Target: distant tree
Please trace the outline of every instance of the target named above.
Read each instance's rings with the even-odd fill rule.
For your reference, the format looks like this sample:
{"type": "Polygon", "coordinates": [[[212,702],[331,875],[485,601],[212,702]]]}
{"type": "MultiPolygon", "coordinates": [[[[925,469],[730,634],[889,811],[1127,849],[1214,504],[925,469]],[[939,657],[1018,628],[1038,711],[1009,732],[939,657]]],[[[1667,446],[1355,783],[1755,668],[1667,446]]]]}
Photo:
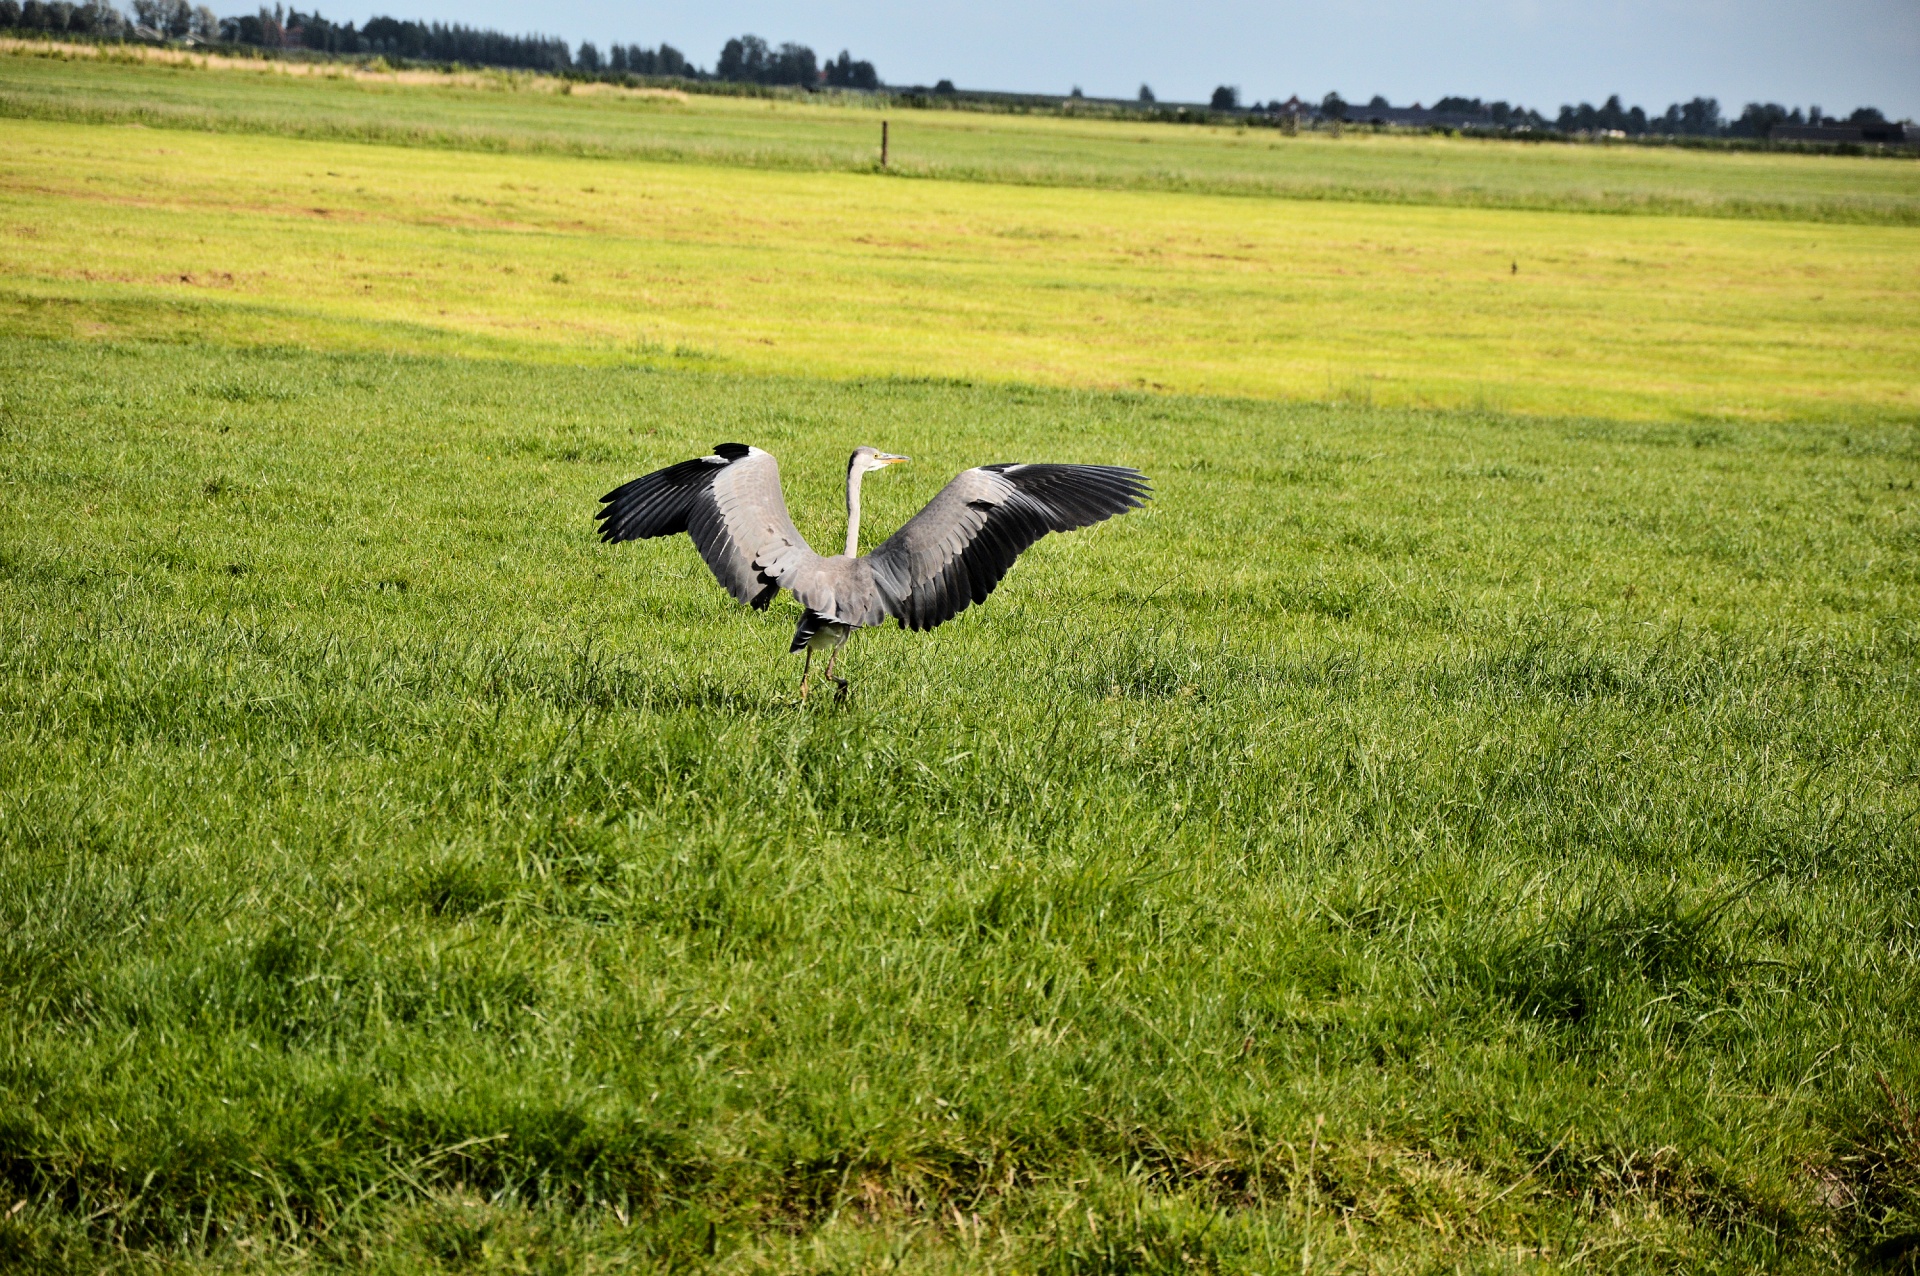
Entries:
{"type": "MultiPolygon", "coordinates": [[[[136,23],[165,35],[171,12],[171,0],[133,0],[131,5],[136,23]]],[[[31,6],[23,4],[23,12],[31,6]]]]}
{"type": "Polygon", "coordinates": [[[607,58],[608,69],[613,72],[624,72],[628,70],[627,51],[625,46],[616,43],[609,46],[607,58]]]}
{"type": "Polygon", "coordinates": [[[1717,100],[1712,98],[1697,97],[1679,108],[1680,132],[1691,135],[1704,136],[1719,135],[1723,123],[1717,100]]]}
{"type": "Polygon", "coordinates": [[[750,34],[726,41],[715,69],[719,78],[732,81],[811,86],[820,82],[820,72],[814,51],[808,46],[785,42],[776,51],[759,37],[750,34]]]}
{"type": "Polygon", "coordinates": [[[1239,108],[1239,89],[1234,86],[1220,85],[1213,91],[1210,101],[1210,108],[1217,110],[1233,110],[1239,108]]]}
{"type": "MultiPolygon", "coordinates": [[[[521,67],[544,70],[563,69],[573,63],[567,43],[553,38],[536,36],[508,36],[499,32],[437,23],[429,24],[376,16],[358,30],[352,22],[334,23],[316,12],[260,7],[256,14],[244,14],[215,19],[204,7],[189,9],[187,0],[136,0],[136,16],[144,25],[179,28],[184,12],[186,29],[196,35],[216,33],[221,40],[271,47],[302,47],[332,53],[373,53],[396,58],[420,58],[477,65],[521,67]]],[[[105,0],[90,0],[104,6],[105,0]]]]}
{"type": "Polygon", "coordinates": [[[595,44],[589,42],[582,42],[575,56],[575,65],[584,71],[592,73],[600,71],[602,66],[601,55],[595,44]]]}
{"type": "MultiPolygon", "coordinates": [[[[1448,116],[1463,116],[1483,120],[1499,128],[1537,127],[1548,123],[1541,116],[1525,107],[1499,100],[1488,103],[1480,99],[1461,96],[1448,96],[1437,100],[1431,108],[1434,112],[1448,116]]],[[[1644,124],[1644,112],[1641,117],[1644,124]]]]}
{"type": "Polygon", "coordinates": [[[1886,122],[1885,117],[1879,109],[1869,106],[1858,108],[1849,115],[1847,122],[1854,125],[1877,124],[1882,124],[1886,122]]]}
{"type": "Polygon", "coordinates": [[[933,93],[943,95],[954,95],[957,91],[952,79],[941,78],[934,87],[933,93]]]}
{"type": "Polygon", "coordinates": [[[1084,97],[1082,89],[1080,85],[1074,85],[1071,89],[1069,96],[1074,99],[1080,99],[1084,97]]]}
{"type": "MultiPolygon", "coordinates": [[[[436,23],[432,24],[375,16],[355,34],[349,24],[337,29],[336,37],[342,50],[381,54],[388,57],[420,58],[480,65],[519,67],[544,70],[565,70],[573,64],[568,45],[562,40],[538,36],[509,36],[496,31],[436,23]]],[[[262,26],[275,15],[263,10],[262,26]]]]}
{"type": "Polygon", "coordinates": [[[0,28],[18,28],[22,26],[20,5],[17,0],[0,0],[0,28]]]}
{"type": "Polygon", "coordinates": [[[1797,111],[1791,111],[1777,103],[1767,103],[1749,102],[1740,115],[1728,128],[1729,135],[1761,139],[1769,138],[1774,125],[1799,122],[1797,111]]]}
{"type": "Polygon", "coordinates": [[[1649,123],[1644,110],[1638,107],[1627,110],[1617,94],[1609,97],[1601,107],[1596,108],[1589,103],[1581,103],[1579,107],[1563,106],[1555,123],[1557,128],[1564,132],[1592,132],[1615,131],[1627,133],[1639,133],[1647,131],[1649,123]]]}
{"type": "Polygon", "coordinates": [[[872,90],[879,88],[879,79],[871,62],[853,60],[847,50],[843,49],[837,59],[829,60],[824,66],[824,78],[828,86],[872,90]]]}
{"type": "Polygon", "coordinates": [[[820,73],[815,52],[809,46],[788,42],[781,45],[771,61],[766,82],[776,84],[815,86],[820,82],[820,73]]]}
{"type": "MultiPolygon", "coordinates": [[[[45,4],[41,11],[41,19],[48,29],[95,35],[114,35],[120,33],[126,23],[122,15],[105,0],[87,0],[80,4],[45,4]]],[[[0,28],[25,24],[17,0],[9,15],[5,6],[0,4],[0,28]]]]}
{"type": "Polygon", "coordinates": [[[1387,98],[1381,95],[1376,94],[1370,100],[1368,104],[1368,109],[1376,111],[1391,109],[1391,105],[1387,98]]]}
{"type": "Polygon", "coordinates": [[[278,48],[286,43],[286,33],[280,29],[280,19],[265,9],[258,13],[243,13],[238,17],[226,17],[221,20],[221,39],[226,40],[237,40],[242,44],[258,44],[263,48],[278,48]],[[232,23],[232,33],[228,34],[228,23],[232,23]]]}
{"type": "Polygon", "coordinates": [[[756,80],[767,64],[769,51],[765,41],[756,36],[748,35],[727,40],[721,51],[714,72],[720,79],[739,82],[756,80]]]}
{"type": "Polygon", "coordinates": [[[1323,99],[1320,107],[1321,113],[1329,119],[1342,120],[1346,118],[1348,110],[1348,104],[1335,92],[1329,92],[1323,99]]]}
{"type": "Polygon", "coordinates": [[[193,23],[193,9],[187,0],[162,0],[160,7],[164,15],[164,25],[157,27],[167,35],[176,39],[191,34],[193,23]]]}
{"type": "Polygon", "coordinates": [[[1144,104],[1151,104],[1155,102],[1156,98],[1149,85],[1142,83],[1139,89],[1138,96],[1138,101],[1144,104]]]}
{"type": "Polygon", "coordinates": [[[1713,136],[1721,133],[1723,123],[1717,101],[1711,98],[1695,98],[1688,103],[1672,103],[1664,114],[1648,120],[1648,130],[1659,134],[1680,135],[1713,136]]]}
{"type": "Polygon", "coordinates": [[[668,76],[689,77],[693,70],[683,54],[671,45],[662,42],[656,54],[658,70],[654,73],[668,76]]]}
{"type": "MultiPolygon", "coordinates": [[[[291,47],[303,47],[330,52],[355,51],[360,43],[351,23],[336,25],[317,12],[303,14],[296,9],[286,11],[280,24],[282,42],[291,47]]],[[[263,16],[278,20],[283,16],[277,12],[263,16]]]]}
{"type": "Polygon", "coordinates": [[[1613,130],[1635,135],[1647,132],[1649,124],[1645,111],[1641,107],[1625,108],[1618,94],[1610,96],[1600,108],[1592,111],[1591,116],[1584,114],[1590,109],[1583,103],[1581,127],[1602,130],[1613,130]]]}

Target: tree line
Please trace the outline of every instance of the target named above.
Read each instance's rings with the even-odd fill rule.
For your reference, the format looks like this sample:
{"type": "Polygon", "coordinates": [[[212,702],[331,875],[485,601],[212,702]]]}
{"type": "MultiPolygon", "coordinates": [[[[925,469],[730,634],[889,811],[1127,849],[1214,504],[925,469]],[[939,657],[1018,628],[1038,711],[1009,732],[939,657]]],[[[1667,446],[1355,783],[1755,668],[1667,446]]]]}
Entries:
{"type": "MultiPolygon", "coordinates": [[[[88,0],[80,5],[57,0],[0,0],[0,29],[28,30],[112,38],[125,34],[130,25],[126,16],[105,0],[88,0]]],[[[217,28],[218,20],[210,9],[201,6],[197,9],[180,0],[176,9],[171,3],[162,17],[163,25],[142,22],[163,35],[175,37],[196,36],[206,38],[217,28]]],[[[142,0],[135,0],[137,10],[142,0]]]]}
{"type": "Polygon", "coordinates": [[[1724,118],[1717,99],[1699,96],[1684,104],[1673,103],[1662,116],[1650,116],[1640,107],[1624,108],[1617,94],[1597,108],[1588,103],[1562,107],[1554,126],[1563,132],[1619,132],[1630,136],[1650,134],[1654,135],[1767,138],[1775,125],[1878,124],[1887,122],[1880,109],[1861,106],[1845,117],[1827,116],[1817,104],[1803,112],[1799,107],[1790,109],[1777,103],[1748,102],[1738,117],[1724,118]]]}
{"type": "MultiPolygon", "coordinates": [[[[1670,105],[1663,114],[1653,115],[1640,106],[1626,107],[1619,95],[1612,95],[1601,105],[1562,105],[1556,117],[1502,101],[1486,103],[1477,98],[1450,96],[1439,99],[1431,107],[1393,108],[1384,97],[1374,96],[1365,107],[1349,104],[1334,92],[1322,99],[1316,114],[1332,120],[1401,122],[1395,118],[1421,112],[1453,122],[1482,122],[1500,129],[1550,130],[1565,133],[1746,138],[1766,139],[1775,125],[1878,124],[1886,122],[1881,110],[1863,106],[1845,117],[1827,116],[1819,106],[1789,109],[1777,103],[1749,102],[1736,118],[1725,117],[1716,98],[1700,97],[1670,105]]],[[[1216,91],[1214,105],[1221,106],[1221,94],[1233,92],[1225,86],[1216,91]]]]}
{"type": "Polygon", "coordinates": [[[748,34],[727,41],[721,51],[714,70],[715,78],[733,82],[804,86],[823,84],[833,87],[879,89],[880,81],[871,62],[854,60],[844,48],[836,59],[829,59],[823,67],[817,64],[815,52],[806,45],[789,42],[774,48],[758,36],[748,34]]]}
{"type": "Polygon", "coordinates": [[[131,0],[132,20],[106,0],[0,0],[0,27],[121,39],[145,30],[160,37],[351,55],[378,55],[404,59],[534,70],[707,79],[744,83],[877,90],[882,84],[872,62],[854,59],[846,49],[823,62],[809,46],[790,42],[774,46],[754,34],[727,40],[711,74],[669,43],[653,47],[613,43],[604,52],[591,40],[571,49],[565,40],[539,35],[514,35],[456,24],[410,21],[376,15],[361,26],[278,5],[249,14],[220,17],[204,4],[194,6],[187,0],[131,0]]]}

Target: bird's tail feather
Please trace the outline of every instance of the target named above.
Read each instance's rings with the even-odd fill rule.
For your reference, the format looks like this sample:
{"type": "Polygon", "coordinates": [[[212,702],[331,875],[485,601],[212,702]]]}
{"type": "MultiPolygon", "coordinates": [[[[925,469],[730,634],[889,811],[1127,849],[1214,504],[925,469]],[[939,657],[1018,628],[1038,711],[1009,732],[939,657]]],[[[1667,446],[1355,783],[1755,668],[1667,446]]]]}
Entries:
{"type": "Polygon", "coordinates": [[[810,608],[806,608],[798,624],[794,637],[789,649],[790,654],[801,651],[822,628],[829,623],[829,618],[824,616],[810,608]]]}

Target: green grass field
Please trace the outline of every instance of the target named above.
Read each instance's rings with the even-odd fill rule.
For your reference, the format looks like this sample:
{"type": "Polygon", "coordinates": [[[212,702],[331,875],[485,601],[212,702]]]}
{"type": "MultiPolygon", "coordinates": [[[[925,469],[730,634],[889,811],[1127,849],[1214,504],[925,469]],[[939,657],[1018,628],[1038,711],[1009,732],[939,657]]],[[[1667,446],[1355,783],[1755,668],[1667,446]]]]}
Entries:
{"type": "MultiPolygon", "coordinates": [[[[1472,207],[1659,213],[1920,225],[1920,161],[1794,154],[1716,153],[1631,146],[1544,146],[1355,132],[1286,138],[1273,131],[926,110],[893,110],[891,160],[896,175],[989,182],[1472,207]]],[[[765,100],[575,91],[563,96],[552,79],[506,74],[412,77],[441,83],[396,83],[373,77],[286,74],[276,63],[226,63],[227,71],[103,61],[85,57],[0,56],[0,117],[157,126],[179,129],[401,144],[502,153],[541,153],[638,160],[694,161],[763,168],[871,172],[878,166],[878,113],[871,108],[765,100]]]]}
{"type": "MultiPolygon", "coordinates": [[[[1920,425],[1913,410],[1912,227],[1222,198],[368,144],[0,119],[0,1212],[0,1271],[1868,1271],[1911,1265],[1920,1231],[1920,425]],[[851,702],[796,702],[789,602],[763,617],[729,603],[685,541],[600,545],[594,498],[623,479],[736,438],[776,451],[802,531],[835,542],[845,453],[862,441],[916,458],[867,485],[871,544],[967,464],[1017,458],[1136,464],[1156,483],[1150,508],[1032,550],[989,602],[933,634],[873,630],[850,647],[851,702]],[[1374,352],[1300,383],[1219,315],[1364,339],[1374,352]],[[1095,301],[1158,316],[1164,362],[1091,326],[1095,301]],[[1506,366],[1544,312],[1593,324],[1555,359],[1506,366]],[[1398,401],[1364,370],[1385,351],[1424,389],[1398,401]],[[1466,266],[1530,235],[1520,275],[1466,266]],[[1180,306],[1124,301],[1141,276],[1180,306]]],[[[395,127],[452,108],[432,85],[387,98],[395,127]]]]}

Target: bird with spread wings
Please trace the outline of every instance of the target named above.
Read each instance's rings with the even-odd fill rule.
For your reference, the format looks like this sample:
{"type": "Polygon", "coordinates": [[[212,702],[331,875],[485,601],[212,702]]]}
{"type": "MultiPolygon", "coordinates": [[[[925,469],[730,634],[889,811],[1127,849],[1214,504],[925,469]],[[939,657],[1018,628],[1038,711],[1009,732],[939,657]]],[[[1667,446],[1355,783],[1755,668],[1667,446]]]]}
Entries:
{"type": "Polygon", "coordinates": [[[851,453],[847,475],[848,526],[844,553],[825,557],[810,547],[787,513],[775,457],[759,448],[728,442],[713,452],[634,479],[604,496],[597,516],[603,541],[613,542],[688,534],[721,585],[740,601],[764,610],[784,587],[805,607],[789,652],[807,652],[800,687],[804,699],[814,651],[828,650],[826,675],[846,694],[847,682],[832,673],[839,650],[855,629],[883,624],[889,616],[913,631],[934,628],[990,594],[1023,551],[1046,534],[1082,528],[1142,506],[1151,491],[1144,475],[1130,467],[1002,463],[967,469],[950,482],[931,502],[869,555],[859,554],[860,494],[864,474],[909,460],[864,445],[851,453]]]}

